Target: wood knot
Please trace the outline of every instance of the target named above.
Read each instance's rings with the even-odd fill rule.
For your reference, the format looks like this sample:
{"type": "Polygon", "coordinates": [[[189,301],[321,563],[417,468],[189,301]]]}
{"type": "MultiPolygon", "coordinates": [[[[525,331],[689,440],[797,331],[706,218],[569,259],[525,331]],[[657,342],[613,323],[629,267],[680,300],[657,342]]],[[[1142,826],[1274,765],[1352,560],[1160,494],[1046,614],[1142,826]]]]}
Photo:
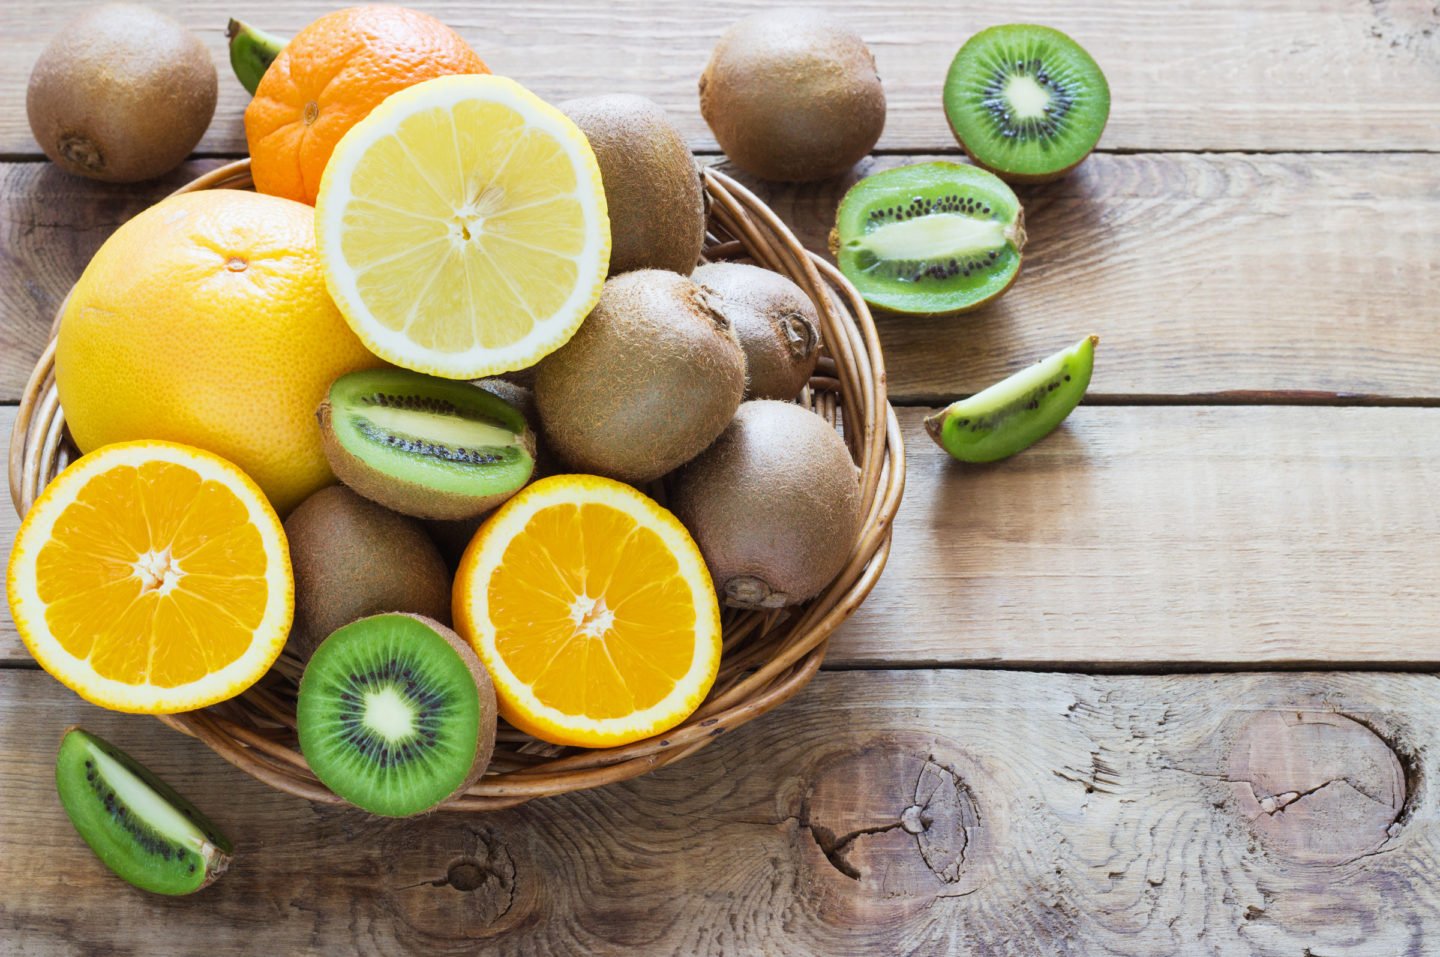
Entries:
{"type": "Polygon", "coordinates": [[[828,754],[818,761],[799,808],[797,836],[819,878],[837,895],[919,902],[954,893],[984,843],[980,809],[950,750],[933,739],[911,741],[883,735],[854,750],[828,754]]]}
{"type": "Polygon", "coordinates": [[[1333,712],[1264,712],[1249,718],[1240,730],[1231,749],[1225,776],[1238,812],[1271,852],[1294,861],[1333,864],[1351,860],[1375,850],[1399,832],[1398,820],[1404,810],[1407,793],[1404,769],[1394,750],[1371,729],[1349,717],[1333,712]]]}

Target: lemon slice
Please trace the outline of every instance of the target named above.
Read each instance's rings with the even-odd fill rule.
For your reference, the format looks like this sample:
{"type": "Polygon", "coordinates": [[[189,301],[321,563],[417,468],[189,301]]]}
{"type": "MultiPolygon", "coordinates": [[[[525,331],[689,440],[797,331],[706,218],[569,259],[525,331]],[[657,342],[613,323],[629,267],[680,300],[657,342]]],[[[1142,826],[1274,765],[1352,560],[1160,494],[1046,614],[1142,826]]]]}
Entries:
{"type": "Polygon", "coordinates": [[[512,80],[487,74],[436,78],[394,93],[342,138],[325,169],[316,205],[317,241],[329,291],[357,336],[378,356],[405,368],[451,378],[469,379],[527,367],[567,342],[596,302],[609,267],[610,229],[600,171],[586,137],[568,118],[512,80]]]}

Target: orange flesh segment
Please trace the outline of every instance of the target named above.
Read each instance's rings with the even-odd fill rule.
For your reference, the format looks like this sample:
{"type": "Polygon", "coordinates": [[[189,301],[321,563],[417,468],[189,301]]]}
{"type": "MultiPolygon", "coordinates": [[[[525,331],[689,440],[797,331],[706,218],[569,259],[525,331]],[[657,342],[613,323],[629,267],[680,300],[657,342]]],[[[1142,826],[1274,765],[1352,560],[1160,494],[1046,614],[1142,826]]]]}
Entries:
{"type": "Polygon", "coordinates": [[[696,616],[692,595],[676,560],[659,536],[608,504],[554,505],[539,511],[510,543],[489,583],[488,594],[496,648],[518,680],[528,685],[540,702],[561,712],[600,719],[623,717],[652,706],[664,699],[689,672],[695,651],[696,616]]]}
{"type": "Polygon", "coordinates": [[[269,598],[264,544],[243,503],[221,483],[207,480],[181,464],[159,462],[113,468],[90,479],[56,521],[51,537],[37,555],[37,581],[48,627],[59,644],[76,657],[87,660],[98,675],[123,683],[171,688],[194,682],[242,657],[261,624],[269,598]]]}

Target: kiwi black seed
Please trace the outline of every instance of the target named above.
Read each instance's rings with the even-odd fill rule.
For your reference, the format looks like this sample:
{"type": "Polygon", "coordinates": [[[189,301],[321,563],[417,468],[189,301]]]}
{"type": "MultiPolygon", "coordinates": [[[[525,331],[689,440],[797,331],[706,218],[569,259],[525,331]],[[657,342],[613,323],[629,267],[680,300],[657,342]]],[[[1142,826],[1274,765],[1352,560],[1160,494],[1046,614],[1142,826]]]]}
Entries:
{"type": "Polygon", "coordinates": [[[745,358],[733,328],[718,307],[713,294],[687,276],[660,270],[639,270],[608,279],[597,304],[570,342],[540,362],[535,391],[547,446],[574,469],[636,484],[656,479],[697,455],[721,433],[740,403],[745,385],[745,358]]]}
{"type": "Polygon", "coordinates": [[[295,614],[287,648],[303,662],[331,632],[353,620],[383,612],[410,612],[450,623],[451,575],[437,547],[417,520],[391,511],[344,486],[331,486],[313,493],[288,515],[284,523],[295,581],[295,614]]]}
{"type": "Polygon", "coordinates": [[[141,4],[117,3],[91,8],[63,27],[43,50],[31,73],[25,103],[31,130],[46,155],[69,173],[109,182],[135,182],[156,177],[180,165],[202,137],[214,114],[218,87],[216,70],[204,43],[170,17],[141,4]]]}
{"type": "Polygon", "coordinates": [[[798,405],[768,399],[743,403],[728,427],[711,447],[677,474],[671,497],[671,508],[693,535],[704,556],[721,600],[730,607],[775,608],[806,601],[824,589],[846,564],[859,531],[862,516],[858,471],[843,440],[825,420],[798,405]]]}
{"type": "Polygon", "coordinates": [[[469,788],[483,774],[493,752],[497,715],[495,693],[487,671],[466,642],[440,622],[414,615],[384,614],[361,619],[334,632],[316,650],[302,675],[296,709],[300,749],[319,780],[349,803],[380,816],[405,817],[421,814],[469,788]]]}
{"type": "Polygon", "coordinates": [[[65,731],[56,762],[56,786],[61,803],[76,830],[106,866],[127,882],[143,890],[166,895],[186,895],[206,886],[226,872],[234,847],[197,808],[119,748],[83,729],[72,727],[65,731]]]}
{"type": "Polygon", "coordinates": [[[877,142],[885,124],[886,100],[873,56],[861,38],[833,17],[816,10],[781,9],[758,13],[734,23],[719,40],[699,81],[700,109],[726,156],[744,171],[763,178],[782,181],[806,181],[839,176],[866,155],[877,142]]]}
{"type": "Polygon", "coordinates": [[[1110,96],[1106,78],[1095,60],[1069,36],[1052,28],[1022,23],[988,28],[973,36],[955,55],[944,88],[944,107],[954,135],[974,161],[1012,183],[1039,183],[1057,179],[1078,165],[1095,147],[1108,119],[1110,96]]]}
{"type": "Polygon", "coordinates": [[[698,170],[685,140],[660,106],[645,97],[625,94],[611,94],[568,100],[558,106],[586,134],[601,170],[611,229],[610,275],[646,268],[666,269],[688,275],[698,261],[705,235],[705,212],[698,170]]]}
{"type": "Polygon", "coordinates": [[[746,399],[795,399],[814,372],[820,353],[820,318],[815,305],[798,285],[779,273],[744,263],[716,262],[699,267],[691,277],[718,294],[720,307],[735,329],[745,355],[747,372],[746,399]]]}
{"type": "Polygon", "coordinates": [[[450,520],[471,518],[495,507],[521,488],[534,471],[535,438],[522,413],[492,393],[466,382],[440,379],[405,370],[383,369],[350,373],[337,379],[317,412],[326,456],[336,475],[355,491],[395,511],[421,518],[450,520]]]}
{"type": "Polygon", "coordinates": [[[995,175],[969,164],[933,162],[895,168],[867,177],[849,190],[840,205],[830,243],[840,269],[871,306],[904,315],[949,315],[977,309],[1002,295],[1018,276],[1025,239],[1023,210],[1013,190],[995,175]]]}

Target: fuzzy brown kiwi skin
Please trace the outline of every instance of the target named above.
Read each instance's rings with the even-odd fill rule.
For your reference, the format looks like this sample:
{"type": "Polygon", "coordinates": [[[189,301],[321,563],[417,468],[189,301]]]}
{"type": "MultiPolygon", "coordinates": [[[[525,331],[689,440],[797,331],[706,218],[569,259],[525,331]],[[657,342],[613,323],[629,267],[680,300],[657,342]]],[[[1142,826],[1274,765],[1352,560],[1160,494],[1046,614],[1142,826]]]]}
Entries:
{"type": "Polygon", "coordinates": [[[609,274],[614,275],[638,269],[657,268],[688,274],[698,261],[705,236],[706,213],[698,168],[685,141],[662,108],[645,97],[627,94],[611,94],[568,100],[558,106],[587,136],[602,173],[612,235],[609,274]]]}
{"type": "Polygon", "coordinates": [[[27,89],[26,108],[32,132],[47,156],[67,172],[106,182],[126,183],[152,179],[178,166],[201,139],[213,116],[218,90],[217,72],[203,43],[173,19],[147,7],[125,3],[92,8],[65,26],[48,44],[33,69],[27,89]]]}
{"type": "Polygon", "coordinates": [[[393,512],[343,486],[331,486],[313,493],[291,512],[284,523],[295,581],[295,615],[286,649],[303,663],[331,632],[359,618],[386,612],[416,613],[450,623],[451,576],[438,549],[416,520],[393,512]]]}
{"type": "Polygon", "coordinates": [[[799,286],[783,275],[757,266],[730,262],[715,262],[699,267],[691,277],[718,294],[720,308],[730,320],[745,352],[748,381],[745,399],[793,400],[813,375],[820,353],[820,319],[814,303],[799,286]]]}
{"type": "Polygon", "coordinates": [[[739,405],[745,388],[744,354],[733,329],[708,290],[688,277],[661,270],[640,270],[608,279],[597,305],[570,341],[540,362],[535,391],[547,446],[573,469],[638,485],[661,477],[697,455],[721,433],[739,405]]]}
{"type": "MultiPolygon", "coordinates": [[[[333,472],[345,485],[367,498],[402,514],[417,518],[437,520],[457,520],[473,518],[493,509],[514,495],[529,481],[528,477],[513,490],[484,497],[472,497],[438,491],[420,483],[410,482],[374,468],[344,448],[335,436],[332,426],[332,409],[327,397],[317,410],[324,452],[333,472]]],[[[532,462],[532,475],[535,452],[535,435],[528,427],[520,439],[532,462]]]]}
{"type": "MultiPolygon", "coordinates": [[[[887,308],[883,306],[867,303],[872,312],[878,316],[904,318],[942,318],[958,316],[972,313],[1000,299],[1014,284],[1024,269],[1023,250],[1027,242],[1024,211],[1021,207],[1017,212],[1015,232],[1017,237],[1015,244],[1021,258],[1016,270],[1011,276],[1005,286],[985,298],[957,309],[940,312],[911,311],[907,312],[887,308]]],[[[837,227],[831,227],[827,237],[827,247],[832,257],[838,256],[840,241],[837,227]]]]}
{"type": "Polygon", "coordinates": [[[861,38],[835,19],[817,11],[783,9],[759,13],[735,23],[719,40],[699,81],[701,112],[728,158],[749,173],[768,180],[801,182],[836,177],[849,169],[873,148],[885,126],[886,100],[873,56],[861,38]]]}
{"type": "Polygon", "coordinates": [[[740,608],[778,608],[809,600],[825,588],[844,567],[858,535],[862,518],[858,471],[843,440],[824,419],[792,403],[758,399],[744,403],[720,438],[675,477],[669,506],[692,533],[702,552],[723,604],[740,608]]]}

